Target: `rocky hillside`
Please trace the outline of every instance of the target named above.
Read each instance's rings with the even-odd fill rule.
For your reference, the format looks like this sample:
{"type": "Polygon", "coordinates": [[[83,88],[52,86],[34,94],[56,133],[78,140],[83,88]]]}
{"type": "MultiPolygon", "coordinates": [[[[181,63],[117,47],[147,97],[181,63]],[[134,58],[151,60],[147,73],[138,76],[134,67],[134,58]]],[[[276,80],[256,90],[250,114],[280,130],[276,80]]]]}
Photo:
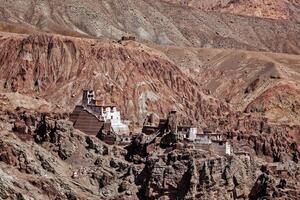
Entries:
{"type": "Polygon", "coordinates": [[[169,110],[175,108],[180,111],[192,121],[202,121],[207,118],[209,122],[214,113],[205,111],[207,108],[219,110],[216,115],[226,116],[229,108],[225,103],[217,102],[206,94],[210,94],[233,105],[238,111],[252,113],[266,117],[274,122],[299,124],[299,76],[299,56],[281,54],[259,53],[243,51],[182,48],[170,46],[148,45],[131,42],[114,43],[89,39],[78,39],[70,37],[62,37],[46,35],[27,36],[14,34],[3,34],[0,45],[5,51],[0,52],[2,90],[6,92],[18,91],[20,93],[43,98],[57,107],[69,112],[81,99],[81,90],[85,88],[94,88],[100,97],[107,102],[113,102],[120,106],[125,118],[141,123],[148,112],[154,112],[163,117],[169,110]],[[190,108],[187,112],[186,107],[190,108]]]}
{"type": "Polygon", "coordinates": [[[203,10],[220,11],[225,13],[229,13],[241,15],[252,16],[264,18],[279,19],[289,20],[297,22],[300,22],[300,0],[265,0],[261,1],[253,0],[163,0],[165,1],[184,6],[188,6],[203,10]]]}
{"type": "MultiPolygon", "coordinates": [[[[66,199],[70,200],[79,199],[156,199],[160,198],[169,199],[177,198],[182,199],[256,199],[261,198],[284,199],[296,199],[299,195],[299,166],[295,162],[280,156],[289,151],[286,147],[286,140],[281,140],[284,132],[271,138],[270,143],[263,140],[271,134],[261,135],[257,137],[241,135],[230,137],[234,145],[238,144],[240,149],[249,149],[251,154],[239,154],[231,156],[222,157],[197,149],[190,149],[182,143],[172,150],[157,148],[146,156],[141,156],[131,151],[132,147],[137,152],[141,153],[140,148],[142,143],[138,142],[138,138],[132,143],[137,146],[129,146],[127,151],[121,147],[103,144],[99,139],[84,134],[77,130],[73,129],[72,124],[64,119],[63,115],[55,114],[42,115],[36,112],[22,109],[14,110],[6,110],[2,108],[0,112],[0,129],[1,133],[0,146],[0,199],[66,199]],[[280,160],[286,164],[275,163],[271,164],[264,159],[270,154],[274,154],[275,158],[280,160]],[[126,157],[134,158],[125,160],[126,157]],[[278,150],[283,152],[278,154],[278,150]]],[[[296,151],[297,146],[293,144],[290,149],[296,151]]],[[[296,158],[300,156],[295,154],[296,158]]]]}
{"type": "Polygon", "coordinates": [[[125,161],[121,155],[122,149],[114,149],[104,144],[95,138],[91,138],[80,132],[74,129],[71,123],[64,120],[57,120],[61,117],[52,115],[49,119],[45,120],[39,115],[30,112],[13,117],[16,121],[14,128],[14,135],[11,131],[7,131],[11,128],[5,121],[5,116],[1,111],[1,121],[0,125],[1,129],[0,152],[0,199],[50,199],[102,199],[110,197],[114,199],[125,195],[127,197],[134,196],[137,191],[137,187],[133,185],[135,169],[133,165],[125,161]],[[24,129],[28,123],[30,123],[31,128],[24,129]],[[22,120],[28,117],[25,124],[22,120]],[[56,122],[52,117],[57,118],[56,122]],[[34,136],[35,132],[39,134],[34,136]],[[54,133],[49,135],[50,132],[54,133]]]}
{"type": "Polygon", "coordinates": [[[204,123],[212,122],[215,117],[224,117],[231,112],[229,105],[206,95],[201,91],[197,82],[184,75],[178,67],[153,49],[137,43],[134,47],[116,43],[110,43],[102,41],[43,35],[33,36],[13,35],[11,36],[2,36],[0,44],[2,49],[0,57],[1,83],[1,90],[5,92],[17,92],[27,95],[43,98],[65,111],[72,111],[75,105],[81,101],[82,89],[87,88],[94,89],[99,97],[106,103],[115,103],[121,108],[125,118],[141,124],[148,113],[153,112],[162,117],[172,109],[177,109],[189,120],[204,123]]]}
{"type": "Polygon", "coordinates": [[[299,67],[300,60],[298,55],[279,54],[267,53],[260,53],[244,51],[216,49],[183,48],[171,46],[161,46],[155,45],[152,47],[160,50],[188,76],[197,81],[204,90],[208,90],[210,94],[218,98],[231,103],[241,112],[254,113],[261,114],[275,122],[289,122],[299,124],[300,121],[299,116],[300,101],[299,103],[300,75],[299,67]]]}
{"type": "Polygon", "coordinates": [[[238,1],[116,0],[41,0],[0,0],[0,184],[0,199],[34,200],[137,199],[226,199],[230,200],[285,199],[298,200],[300,195],[300,42],[300,29],[298,17],[299,4],[298,0],[254,1],[250,0],[238,1]],[[106,104],[115,103],[122,114],[122,119],[131,121],[130,128],[135,131],[128,146],[106,144],[97,137],[87,135],[75,129],[69,119],[69,114],[76,104],[80,104],[83,89],[94,89],[97,97],[106,104]],[[170,110],[178,110],[178,121],[195,125],[200,133],[204,130],[220,134],[223,140],[209,145],[188,142],[172,132],[148,135],[139,132],[147,114],[153,113],[155,118],[165,117],[170,110]],[[233,147],[230,155],[225,151],[226,141],[233,147]]]}
{"type": "Polygon", "coordinates": [[[298,56],[266,53],[262,54],[244,51],[200,49],[192,48],[181,48],[170,46],[148,45],[131,42],[114,43],[89,39],[78,39],[70,37],[62,37],[46,35],[27,36],[14,34],[3,34],[0,45],[5,51],[0,52],[1,85],[2,91],[8,92],[17,91],[26,95],[41,97],[55,105],[58,111],[61,107],[66,111],[71,111],[75,105],[81,101],[81,90],[85,88],[94,88],[99,96],[106,102],[113,102],[120,106],[125,118],[141,123],[148,112],[155,112],[162,117],[170,110],[175,108],[180,111],[192,121],[210,120],[214,112],[207,112],[205,108],[218,109],[217,116],[226,116],[230,109],[228,105],[215,100],[206,94],[210,94],[231,104],[239,111],[257,114],[266,117],[274,122],[299,124],[299,76],[298,66],[300,62],[298,56]],[[190,108],[187,112],[186,107],[190,108]]]}
{"type": "Polygon", "coordinates": [[[278,21],[209,12],[191,8],[178,6],[160,1],[154,0],[127,0],[99,1],[93,0],[85,1],[81,0],[51,1],[34,1],[30,0],[14,1],[2,0],[0,10],[0,20],[2,24],[0,27],[4,31],[10,30],[17,32],[32,32],[41,30],[45,32],[51,32],[66,35],[90,37],[119,39],[125,35],[133,35],[140,41],[144,41],[170,45],[218,48],[227,48],[244,49],[256,51],[261,51],[284,52],[288,53],[299,54],[300,50],[300,28],[298,24],[288,21],[278,21]]]}

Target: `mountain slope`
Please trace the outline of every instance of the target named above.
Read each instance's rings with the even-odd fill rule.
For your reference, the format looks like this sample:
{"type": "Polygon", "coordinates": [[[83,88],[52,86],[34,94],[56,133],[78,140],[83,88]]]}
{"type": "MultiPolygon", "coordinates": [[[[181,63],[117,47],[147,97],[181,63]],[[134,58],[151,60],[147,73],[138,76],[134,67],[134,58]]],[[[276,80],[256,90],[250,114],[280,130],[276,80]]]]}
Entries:
{"type": "Polygon", "coordinates": [[[188,6],[203,10],[211,10],[220,12],[236,14],[241,15],[252,16],[264,18],[279,19],[289,20],[291,21],[300,22],[300,0],[265,0],[261,1],[253,0],[162,0],[165,1],[184,6],[188,6]]]}
{"type": "Polygon", "coordinates": [[[196,120],[204,124],[211,121],[214,109],[218,110],[219,117],[229,112],[221,105],[215,104],[213,100],[205,95],[210,94],[233,105],[238,111],[245,112],[267,117],[270,121],[277,122],[299,124],[300,104],[299,100],[300,78],[299,68],[300,62],[299,56],[295,55],[264,53],[258,53],[246,51],[186,48],[162,45],[149,45],[128,41],[120,44],[90,39],[83,39],[45,35],[30,36],[13,34],[3,34],[0,45],[3,50],[0,54],[1,86],[3,91],[9,92],[16,91],[29,95],[37,95],[56,105],[60,105],[66,111],[71,111],[74,105],[81,101],[81,90],[85,88],[94,88],[105,102],[113,102],[120,106],[125,118],[141,123],[148,112],[153,112],[162,116],[175,107],[192,121],[196,120]]]}
{"type": "Polygon", "coordinates": [[[66,35],[92,37],[106,37],[115,39],[119,39],[125,35],[134,35],[139,41],[148,41],[160,44],[170,44],[182,46],[188,46],[216,48],[231,48],[261,51],[284,52],[298,54],[300,53],[300,29],[299,24],[286,21],[278,21],[222,14],[211,12],[205,12],[200,10],[178,6],[160,1],[148,0],[100,1],[92,0],[84,1],[80,0],[52,1],[34,1],[30,0],[20,1],[6,1],[2,0],[0,10],[0,18],[2,22],[15,24],[13,26],[20,25],[29,29],[34,29],[66,35]]]}
{"type": "Polygon", "coordinates": [[[97,199],[278,199],[296,200],[300,193],[299,177],[300,165],[300,87],[299,24],[282,20],[270,20],[208,12],[154,0],[63,0],[0,0],[0,55],[0,199],[74,200],[97,199]],[[121,144],[106,144],[97,137],[87,135],[75,129],[69,119],[69,114],[81,101],[83,89],[93,89],[104,104],[115,104],[122,113],[122,119],[129,120],[131,143],[126,147],[121,144]],[[173,123],[178,120],[179,124],[197,126],[199,133],[212,131],[212,140],[210,144],[185,140],[182,133],[172,133],[173,123]],[[170,110],[177,110],[178,115],[168,119],[165,126],[159,126],[161,133],[152,135],[143,134],[140,129],[146,116],[153,113],[155,119],[165,117],[170,110]],[[117,42],[123,35],[135,35],[138,41],[123,39],[117,42]],[[228,143],[232,151],[228,156],[228,143]],[[273,52],[289,52],[287,54],[273,52]]]}
{"type": "Polygon", "coordinates": [[[17,92],[28,95],[42,97],[53,104],[57,104],[65,111],[71,111],[76,103],[81,102],[82,89],[94,89],[98,95],[107,103],[113,102],[119,106],[125,118],[141,124],[148,113],[153,112],[162,117],[172,109],[176,109],[185,116],[186,120],[197,121],[204,125],[210,123],[216,124],[215,118],[221,118],[231,112],[230,106],[204,94],[196,82],[183,74],[181,70],[162,55],[154,50],[138,43],[128,46],[116,43],[110,43],[102,41],[45,35],[31,36],[13,34],[9,36],[5,36],[0,39],[0,45],[2,50],[0,54],[0,70],[1,90],[7,92],[17,92]]]}
{"type": "Polygon", "coordinates": [[[284,121],[298,124],[300,121],[299,117],[300,105],[299,99],[300,79],[300,57],[296,55],[265,53],[261,53],[246,51],[215,49],[183,48],[171,46],[164,46],[154,45],[153,47],[163,52],[172,62],[176,63],[185,74],[198,82],[201,87],[209,92],[216,97],[231,103],[236,108],[242,112],[251,112],[263,115],[275,122],[284,121]]]}

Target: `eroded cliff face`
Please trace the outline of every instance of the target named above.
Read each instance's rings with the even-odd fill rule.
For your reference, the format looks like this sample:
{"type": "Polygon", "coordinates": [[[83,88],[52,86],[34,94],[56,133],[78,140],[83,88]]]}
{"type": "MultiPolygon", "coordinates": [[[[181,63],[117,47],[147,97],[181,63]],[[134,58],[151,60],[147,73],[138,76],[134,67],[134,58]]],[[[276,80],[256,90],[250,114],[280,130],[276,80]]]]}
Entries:
{"type": "MultiPolygon", "coordinates": [[[[284,199],[297,199],[299,192],[299,166],[295,161],[287,160],[283,162],[269,163],[265,156],[259,156],[260,149],[258,142],[252,143],[242,136],[232,137],[234,147],[246,148],[250,149],[249,154],[245,153],[221,157],[210,152],[206,152],[199,149],[191,149],[178,142],[176,149],[160,149],[158,142],[154,150],[143,156],[135,156],[135,161],[125,160],[127,152],[122,147],[105,144],[96,138],[85,134],[73,128],[71,123],[65,120],[66,115],[58,114],[43,114],[22,109],[17,111],[1,110],[0,115],[0,129],[1,133],[0,146],[0,187],[0,197],[4,199],[26,198],[41,199],[171,199],[254,199],[261,198],[284,199]],[[250,152],[253,148],[258,149],[257,155],[250,152]]],[[[268,152],[269,148],[264,146],[262,150],[268,152]]],[[[279,144],[274,141],[271,146],[275,146],[279,144]]]]}
{"type": "Polygon", "coordinates": [[[144,170],[137,179],[142,179],[141,183],[142,187],[139,194],[144,198],[149,199],[157,199],[161,198],[170,199],[224,199],[236,199],[246,197],[249,192],[249,188],[254,184],[256,173],[255,168],[249,157],[245,156],[238,156],[229,159],[223,158],[207,158],[206,160],[204,155],[195,155],[191,152],[175,151],[166,155],[162,158],[154,157],[149,157],[146,163],[144,170]]]}
{"type": "Polygon", "coordinates": [[[125,119],[129,119],[135,122],[143,122],[144,118],[150,111],[162,116],[172,109],[177,109],[187,120],[208,123],[213,122],[214,118],[228,115],[231,111],[229,105],[206,95],[200,90],[198,83],[185,76],[178,67],[153,50],[138,44],[134,47],[128,47],[121,44],[101,42],[90,40],[41,35],[31,36],[1,37],[1,46],[2,50],[0,58],[1,72],[1,85],[2,91],[17,92],[31,96],[38,96],[45,99],[55,105],[59,106],[66,111],[71,111],[76,103],[80,103],[82,89],[88,88],[95,90],[97,95],[107,103],[115,103],[120,107],[125,119]]]}
{"type": "MultiPolygon", "coordinates": [[[[254,134],[248,137],[243,134],[235,136],[229,134],[227,139],[232,143],[236,153],[232,156],[216,156],[211,152],[206,152],[199,149],[192,149],[180,142],[176,144],[176,148],[171,150],[167,149],[163,150],[152,146],[153,151],[149,151],[149,155],[145,157],[138,153],[142,151],[136,143],[135,146],[137,154],[131,158],[133,162],[144,161],[145,165],[142,171],[137,177],[136,183],[140,186],[138,195],[142,199],[244,199],[257,199],[261,198],[284,199],[296,199],[299,194],[299,187],[297,183],[299,179],[299,167],[297,159],[293,160],[286,156],[291,146],[297,146],[286,141],[285,130],[283,132],[261,133],[256,136],[254,134]],[[285,180],[288,180],[289,184],[287,186],[285,180]],[[273,157],[273,160],[268,159],[273,157]]],[[[299,151],[294,148],[293,152],[299,156],[299,151]]]]}
{"type": "Polygon", "coordinates": [[[73,129],[72,123],[66,121],[62,115],[58,115],[52,114],[46,117],[38,113],[27,111],[26,113],[22,111],[9,114],[1,111],[1,120],[0,125],[1,129],[0,152],[0,172],[1,176],[0,181],[0,199],[104,199],[108,198],[115,199],[126,199],[124,198],[136,199],[137,188],[134,184],[134,177],[135,167],[122,158],[122,149],[118,148],[113,148],[103,143],[98,139],[88,136],[83,133],[73,129]],[[4,120],[6,116],[10,116],[10,122],[4,120]]]}
{"type": "Polygon", "coordinates": [[[249,113],[254,113],[258,116],[264,116],[273,122],[299,124],[299,118],[299,74],[297,66],[300,60],[295,55],[275,54],[259,54],[251,52],[236,52],[224,50],[218,50],[181,48],[147,45],[134,42],[125,42],[121,44],[102,41],[45,35],[25,36],[4,34],[1,40],[1,46],[4,51],[1,52],[1,83],[2,91],[16,91],[26,94],[45,98],[60,110],[61,105],[64,110],[71,111],[76,103],[80,102],[81,90],[85,88],[95,89],[100,97],[107,103],[113,102],[120,106],[125,118],[141,123],[148,112],[154,112],[162,116],[175,107],[190,121],[200,121],[207,118],[203,125],[213,119],[211,115],[227,117],[231,111],[227,104],[204,95],[202,91],[210,94],[233,105],[236,110],[249,113]],[[234,60],[239,56],[239,61],[234,60]]]}
{"type": "MultiPolygon", "coordinates": [[[[221,81],[227,82],[226,74],[233,73],[234,67],[224,74],[214,77],[214,81],[222,83],[215,94],[220,97],[223,93],[224,101],[218,100],[208,95],[205,85],[211,85],[207,82],[210,77],[209,72],[213,69],[202,68],[196,73],[186,72],[185,64],[179,63],[180,68],[175,65],[177,59],[170,59],[172,55],[182,58],[180,54],[168,53],[173,48],[167,48],[165,55],[158,48],[154,48],[138,43],[132,42],[114,43],[102,40],[79,39],[68,37],[45,35],[7,35],[3,34],[0,45],[3,50],[0,54],[1,74],[1,92],[20,92],[19,96],[10,94],[6,95],[7,101],[16,106],[48,112],[56,111],[67,112],[72,111],[75,105],[81,102],[82,89],[94,89],[96,93],[104,103],[114,103],[118,105],[124,118],[140,124],[144,121],[146,115],[153,112],[160,117],[164,117],[172,109],[176,109],[181,115],[183,121],[196,123],[201,128],[207,127],[224,132],[242,132],[249,134],[260,132],[260,123],[273,118],[280,113],[288,113],[287,118],[295,121],[292,129],[297,129],[297,112],[299,112],[296,88],[287,87],[286,93],[277,94],[282,89],[273,81],[276,89],[269,87],[264,87],[264,80],[260,80],[259,84],[251,86],[251,82],[258,72],[249,71],[251,67],[244,67],[242,72],[235,74],[239,80],[246,70],[252,77],[240,81],[244,85],[238,84],[229,88],[233,89],[226,95],[225,86],[221,81]],[[249,105],[245,109],[251,119],[242,119],[244,114],[239,113],[227,103],[225,103],[226,97],[231,97],[234,107],[241,101],[239,96],[244,95],[244,90],[248,90],[254,101],[248,101],[249,105]],[[241,126],[248,123],[254,125],[245,128],[241,126]],[[34,98],[40,98],[47,101],[39,102],[34,98]],[[35,106],[23,102],[35,102],[35,106]],[[268,116],[275,112],[275,116],[268,116]],[[24,101],[15,101],[20,98],[24,101]]],[[[271,76],[275,76],[275,81],[292,82],[297,76],[297,71],[292,71],[286,74],[293,74],[294,78],[284,75],[273,70],[265,70],[265,74],[261,74],[267,81],[272,80],[271,76]]],[[[228,59],[223,61],[215,67],[216,73],[224,67],[231,67],[231,53],[228,59]]],[[[292,133],[293,137],[299,142],[298,134],[292,133]]],[[[291,62],[297,63],[297,59],[292,58],[291,62]]],[[[209,50],[208,59],[212,56],[209,50]]],[[[274,121],[280,123],[280,118],[274,121]]]]}
{"type": "Polygon", "coordinates": [[[297,1],[187,1],[193,8],[203,4],[202,9],[237,13],[290,20],[271,20],[208,12],[154,0],[97,1],[93,0],[37,1],[28,0],[16,1],[0,1],[0,39],[0,199],[70,199],[262,199],[296,199],[300,196],[299,177],[300,148],[299,55],[300,29],[297,23],[297,14],[289,12],[298,10],[297,1]],[[82,89],[93,89],[104,104],[116,104],[121,111],[123,119],[132,121],[131,127],[138,129],[148,114],[153,113],[158,117],[165,117],[170,110],[178,110],[178,121],[198,126],[199,130],[206,128],[222,135],[233,147],[234,155],[218,155],[211,148],[205,150],[184,140],[176,140],[173,133],[149,140],[154,136],[138,134],[128,146],[108,145],[95,137],[86,135],[73,127],[68,118],[75,105],[81,103],[82,89]],[[293,55],[243,51],[235,49],[292,53],[293,55]],[[137,37],[129,40],[114,41],[102,38],[118,39],[129,35],[137,37]]]}
{"type": "Polygon", "coordinates": [[[199,83],[200,87],[210,92],[210,94],[231,104],[239,111],[254,114],[258,116],[263,116],[275,123],[284,123],[299,124],[300,120],[299,116],[300,102],[299,92],[300,86],[300,75],[299,67],[300,61],[299,56],[295,55],[266,53],[262,53],[246,51],[218,49],[183,48],[171,46],[164,47],[157,45],[153,45],[153,48],[160,50],[188,76],[199,83]]]}
{"type": "Polygon", "coordinates": [[[168,199],[240,199],[248,198],[250,195],[250,199],[262,197],[270,197],[275,198],[280,196],[287,198],[296,198],[297,193],[285,195],[284,192],[276,187],[276,182],[273,176],[262,173],[257,167],[254,162],[249,156],[236,156],[232,158],[224,158],[196,159],[195,157],[182,154],[177,152],[168,157],[165,162],[161,159],[157,158],[149,158],[145,167],[142,186],[146,190],[141,190],[141,195],[147,199],[157,199],[161,198],[168,199]],[[261,191],[262,192],[257,191],[259,186],[261,191]],[[268,191],[264,188],[268,187],[268,191]],[[258,179],[256,183],[256,178],[258,179]],[[257,193],[254,192],[255,189],[257,193]]]}

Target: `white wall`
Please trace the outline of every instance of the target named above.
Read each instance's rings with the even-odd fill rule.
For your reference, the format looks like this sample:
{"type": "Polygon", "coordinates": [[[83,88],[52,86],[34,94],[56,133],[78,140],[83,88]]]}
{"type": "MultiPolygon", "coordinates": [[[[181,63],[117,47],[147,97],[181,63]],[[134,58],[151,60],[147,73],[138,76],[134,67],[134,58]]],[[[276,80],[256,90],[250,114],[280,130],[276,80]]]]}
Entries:
{"type": "Polygon", "coordinates": [[[231,146],[229,142],[226,142],[225,147],[225,154],[230,155],[231,155],[231,146]]]}
{"type": "Polygon", "coordinates": [[[195,128],[191,128],[189,129],[188,138],[190,141],[195,141],[197,134],[197,128],[193,127],[195,128]]]}
{"type": "Polygon", "coordinates": [[[112,110],[110,107],[106,107],[101,116],[102,118],[103,116],[104,121],[110,121],[113,129],[117,134],[120,133],[129,133],[129,129],[127,125],[122,123],[120,113],[121,112],[117,111],[116,107],[112,107],[114,108],[112,110]]]}

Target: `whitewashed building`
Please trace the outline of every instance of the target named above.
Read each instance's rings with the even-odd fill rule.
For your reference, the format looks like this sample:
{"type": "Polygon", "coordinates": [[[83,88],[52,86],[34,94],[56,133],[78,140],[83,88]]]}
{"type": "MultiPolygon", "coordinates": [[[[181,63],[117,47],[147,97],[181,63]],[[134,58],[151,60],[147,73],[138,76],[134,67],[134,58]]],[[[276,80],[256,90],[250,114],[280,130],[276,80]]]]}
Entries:
{"type": "Polygon", "coordinates": [[[128,133],[129,131],[129,129],[127,125],[123,123],[122,124],[120,112],[117,110],[116,106],[101,106],[100,108],[100,112],[99,117],[106,122],[110,122],[112,127],[113,131],[118,134],[128,133]]]}
{"type": "Polygon", "coordinates": [[[110,123],[113,131],[117,134],[128,134],[129,130],[128,125],[123,123],[121,119],[121,115],[119,110],[118,112],[116,105],[111,105],[103,104],[103,101],[95,99],[95,92],[92,90],[84,90],[83,92],[82,105],[91,112],[98,118],[106,123],[110,123]]]}
{"type": "Polygon", "coordinates": [[[178,126],[178,133],[185,139],[189,141],[194,142],[196,138],[197,134],[197,127],[185,126],[178,126]]]}

